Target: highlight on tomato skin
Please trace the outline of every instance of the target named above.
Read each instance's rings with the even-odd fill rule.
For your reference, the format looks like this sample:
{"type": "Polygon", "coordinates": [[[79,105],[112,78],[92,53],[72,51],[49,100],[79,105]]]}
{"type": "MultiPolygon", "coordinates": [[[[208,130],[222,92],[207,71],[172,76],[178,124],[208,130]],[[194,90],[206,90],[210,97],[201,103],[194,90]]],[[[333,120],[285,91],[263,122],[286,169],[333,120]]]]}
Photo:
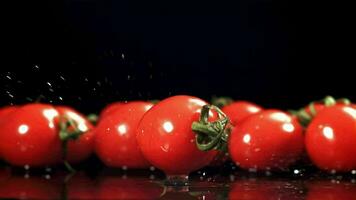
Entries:
{"type": "Polygon", "coordinates": [[[353,183],[337,180],[332,181],[330,180],[321,180],[319,181],[313,181],[307,184],[308,193],[307,194],[306,200],[342,200],[340,199],[346,200],[350,200],[355,199],[356,195],[356,185],[353,183]]]}
{"type": "Polygon", "coordinates": [[[297,119],[282,111],[270,109],[272,110],[265,110],[248,118],[248,119],[238,126],[234,128],[230,135],[229,142],[229,152],[232,160],[239,166],[244,169],[271,170],[286,170],[289,166],[297,161],[302,155],[304,148],[304,141],[303,130],[297,119]]]}
{"type": "Polygon", "coordinates": [[[137,142],[136,138],[137,134],[136,130],[140,121],[143,116],[153,105],[152,103],[140,101],[134,101],[119,106],[121,107],[100,121],[95,130],[95,152],[100,159],[106,166],[113,167],[142,168],[148,168],[150,165],[148,161],[143,156],[137,142]]]}
{"type": "Polygon", "coordinates": [[[350,155],[356,155],[356,110],[350,106],[342,105],[336,105],[331,107],[326,108],[317,115],[315,117],[308,126],[305,136],[306,149],[310,159],[316,166],[323,170],[330,171],[334,170],[338,172],[347,172],[356,169],[356,158],[350,155]]]}
{"type": "MultiPolygon", "coordinates": [[[[86,117],[81,114],[77,111],[70,107],[66,106],[55,106],[55,108],[58,112],[60,117],[65,117],[72,120],[77,124],[77,128],[84,133],[77,138],[78,139],[68,141],[68,150],[67,159],[69,163],[75,164],[80,162],[86,159],[93,153],[94,149],[94,127],[86,118],[86,117]]],[[[58,158],[59,160],[62,158],[58,158]]]]}
{"type": "MultiPolygon", "coordinates": [[[[198,98],[190,96],[182,96],[174,96],[163,100],[150,109],[143,117],[137,130],[138,133],[137,140],[143,154],[152,165],[162,170],[169,175],[187,175],[191,172],[209,164],[216,155],[216,151],[202,151],[197,148],[195,140],[196,135],[191,128],[193,122],[199,120],[200,112],[203,106],[207,104],[206,102],[198,98]]],[[[209,120],[216,120],[218,115],[214,112],[211,112],[212,116],[209,120]]]]}

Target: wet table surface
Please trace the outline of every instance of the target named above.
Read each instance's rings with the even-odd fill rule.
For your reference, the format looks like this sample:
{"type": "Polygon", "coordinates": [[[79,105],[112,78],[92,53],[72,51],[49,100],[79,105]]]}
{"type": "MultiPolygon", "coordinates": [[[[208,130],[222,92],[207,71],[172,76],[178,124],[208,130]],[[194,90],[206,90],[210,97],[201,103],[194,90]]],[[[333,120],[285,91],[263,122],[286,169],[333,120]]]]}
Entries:
{"type": "Polygon", "coordinates": [[[214,199],[223,199],[258,200],[262,199],[273,200],[300,200],[304,199],[313,200],[356,199],[356,182],[353,174],[345,175],[298,175],[286,177],[271,173],[263,174],[242,172],[238,171],[230,174],[224,175],[218,172],[210,170],[200,171],[190,176],[189,186],[165,186],[163,183],[164,177],[163,173],[153,169],[142,171],[137,171],[117,169],[102,170],[97,173],[79,170],[76,174],[69,174],[63,170],[56,170],[49,168],[38,171],[30,169],[24,169],[20,170],[7,167],[0,167],[0,199],[180,199],[199,199],[203,200],[214,199]]]}

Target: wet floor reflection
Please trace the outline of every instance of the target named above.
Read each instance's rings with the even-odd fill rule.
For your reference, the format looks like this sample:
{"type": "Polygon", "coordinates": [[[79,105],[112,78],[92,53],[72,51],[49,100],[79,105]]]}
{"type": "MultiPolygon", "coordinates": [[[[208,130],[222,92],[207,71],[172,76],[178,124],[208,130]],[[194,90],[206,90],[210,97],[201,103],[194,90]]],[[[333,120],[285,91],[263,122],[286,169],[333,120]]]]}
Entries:
{"type": "Polygon", "coordinates": [[[213,177],[207,180],[202,180],[198,177],[193,177],[189,186],[175,187],[165,187],[161,178],[157,179],[144,175],[136,174],[123,175],[121,174],[101,174],[95,177],[89,176],[83,172],[79,172],[72,176],[68,176],[65,172],[56,172],[52,174],[43,175],[15,174],[8,168],[0,169],[0,198],[11,199],[144,199],[175,199],[180,200],[185,199],[212,200],[216,199],[220,200],[225,199],[248,200],[305,200],[317,200],[356,199],[356,185],[355,181],[323,178],[315,179],[284,179],[273,177],[252,177],[236,176],[233,181],[228,177],[213,177]]]}

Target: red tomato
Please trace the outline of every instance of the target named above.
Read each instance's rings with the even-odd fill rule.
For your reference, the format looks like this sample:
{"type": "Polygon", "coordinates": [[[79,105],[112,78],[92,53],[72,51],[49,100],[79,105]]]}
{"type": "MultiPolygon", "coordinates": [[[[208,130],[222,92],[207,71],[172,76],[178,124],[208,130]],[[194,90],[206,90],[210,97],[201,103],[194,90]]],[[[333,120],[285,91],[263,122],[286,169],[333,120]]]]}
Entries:
{"type": "Polygon", "coordinates": [[[68,162],[73,163],[77,163],[84,160],[90,156],[94,149],[94,136],[93,125],[82,115],[75,110],[69,107],[65,106],[57,106],[54,108],[58,111],[60,116],[63,116],[73,120],[77,125],[79,130],[83,132],[83,133],[78,139],[74,140],[69,140],[68,143],[68,153],[67,158],[68,162]]]}
{"type": "Polygon", "coordinates": [[[17,106],[7,106],[0,108],[0,121],[6,117],[7,115],[11,113],[17,109],[17,106]]]}
{"type": "Polygon", "coordinates": [[[133,178],[123,179],[120,177],[107,177],[103,176],[98,181],[99,183],[96,194],[95,199],[103,199],[101,200],[110,199],[158,199],[163,191],[163,188],[157,184],[143,179],[133,178]]]}
{"type": "Polygon", "coordinates": [[[239,180],[233,183],[231,189],[229,193],[229,199],[234,200],[234,199],[243,200],[273,200],[277,199],[284,200],[296,200],[303,199],[303,194],[300,194],[300,191],[304,188],[300,185],[289,182],[279,181],[274,181],[262,180],[258,179],[256,180],[239,180]]]}
{"type": "Polygon", "coordinates": [[[244,101],[235,101],[233,103],[223,107],[222,110],[229,118],[231,123],[235,126],[240,123],[248,117],[256,113],[260,112],[263,108],[257,105],[250,102],[244,101]]]}
{"type": "Polygon", "coordinates": [[[308,185],[308,189],[307,200],[351,200],[355,199],[356,195],[356,185],[351,183],[344,182],[338,183],[333,183],[330,181],[316,181],[318,182],[313,182],[309,184],[308,185]]]}
{"type": "Polygon", "coordinates": [[[313,163],[322,169],[327,170],[347,171],[349,170],[356,169],[356,157],[351,155],[356,155],[356,110],[350,106],[340,105],[330,107],[326,108],[317,115],[308,126],[305,138],[306,150],[313,163]]]}
{"type": "Polygon", "coordinates": [[[303,143],[304,141],[302,129],[297,120],[297,119],[284,112],[277,110],[265,110],[248,118],[241,124],[233,129],[229,139],[229,150],[232,160],[245,169],[253,168],[258,169],[284,169],[297,160],[303,151],[303,143]]]}
{"type": "Polygon", "coordinates": [[[108,105],[101,111],[100,115],[100,119],[102,119],[109,115],[113,112],[114,112],[123,105],[127,104],[125,103],[127,102],[116,102],[112,103],[108,105]]]}
{"type": "MultiPolygon", "coordinates": [[[[0,150],[4,159],[12,165],[22,166],[26,165],[35,166],[41,166],[54,164],[59,162],[62,152],[61,141],[59,137],[59,128],[58,126],[60,115],[64,115],[76,122],[77,122],[79,130],[90,129],[80,116],[75,114],[74,111],[67,108],[60,107],[58,110],[50,105],[34,103],[23,106],[17,109],[13,112],[0,123],[0,150]]],[[[71,160],[75,161],[87,156],[85,155],[78,155],[84,151],[72,147],[72,141],[69,141],[69,148],[68,156],[71,160]]],[[[86,146],[81,144],[85,142],[80,141],[83,139],[79,139],[79,146],[86,146]]]]}
{"type": "MultiPolygon", "coordinates": [[[[186,175],[191,172],[205,166],[210,163],[216,154],[216,151],[208,151],[204,152],[199,150],[196,145],[195,140],[196,135],[191,128],[193,122],[199,120],[200,112],[202,107],[208,103],[198,98],[189,96],[173,96],[160,102],[150,109],[143,117],[137,130],[138,134],[137,137],[139,145],[146,159],[154,166],[164,171],[169,175],[186,175]]],[[[209,119],[217,119],[217,114],[212,112],[213,116],[209,119]]]]}
{"type": "Polygon", "coordinates": [[[96,138],[95,139],[95,151],[98,156],[107,166],[114,167],[120,167],[125,166],[131,168],[144,168],[149,167],[149,164],[143,156],[138,146],[136,138],[137,133],[136,130],[142,117],[153,105],[153,103],[136,101],[138,102],[131,102],[120,106],[120,108],[105,117],[104,119],[100,121],[95,131],[96,138]]]}

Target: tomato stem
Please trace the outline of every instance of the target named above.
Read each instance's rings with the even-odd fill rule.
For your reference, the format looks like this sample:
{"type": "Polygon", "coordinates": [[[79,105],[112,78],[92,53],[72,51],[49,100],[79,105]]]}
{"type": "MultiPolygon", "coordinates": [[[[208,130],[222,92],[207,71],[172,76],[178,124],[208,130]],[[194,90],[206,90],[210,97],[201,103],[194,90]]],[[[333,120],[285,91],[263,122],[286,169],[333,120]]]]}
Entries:
{"type": "Polygon", "coordinates": [[[220,108],[221,108],[232,103],[233,101],[233,99],[229,97],[219,97],[213,96],[211,100],[211,104],[216,106],[220,108]]]}
{"type": "Polygon", "coordinates": [[[93,113],[86,116],[88,117],[86,117],[88,120],[89,121],[94,125],[96,125],[99,119],[98,115],[93,113]]]}
{"type": "Polygon", "coordinates": [[[80,131],[76,122],[72,119],[62,116],[61,115],[59,126],[60,126],[59,137],[62,142],[62,157],[63,163],[66,168],[69,172],[73,173],[76,171],[75,170],[70,164],[67,160],[68,148],[68,144],[69,140],[75,140],[79,138],[84,132],[80,131]],[[74,129],[72,130],[69,129],[74,129]]]}
{"type": "Polygon", "coordinates": [[[228,137],[230,133],[230,129],[227,128],[229,121],[228,117],[216,106],[212,105],[206,105],[202,107],[199,121],[192,123],[192,129],[196,134],[196,144],[198,149],[204,151],[208,151],[214,149],[224,151],[226,148],[226,144],[228,137]],[[215,121],[211,122],[208,121],[209,115],[211,109],[216,111],[218,113],[219,119],[215,121]]]}

